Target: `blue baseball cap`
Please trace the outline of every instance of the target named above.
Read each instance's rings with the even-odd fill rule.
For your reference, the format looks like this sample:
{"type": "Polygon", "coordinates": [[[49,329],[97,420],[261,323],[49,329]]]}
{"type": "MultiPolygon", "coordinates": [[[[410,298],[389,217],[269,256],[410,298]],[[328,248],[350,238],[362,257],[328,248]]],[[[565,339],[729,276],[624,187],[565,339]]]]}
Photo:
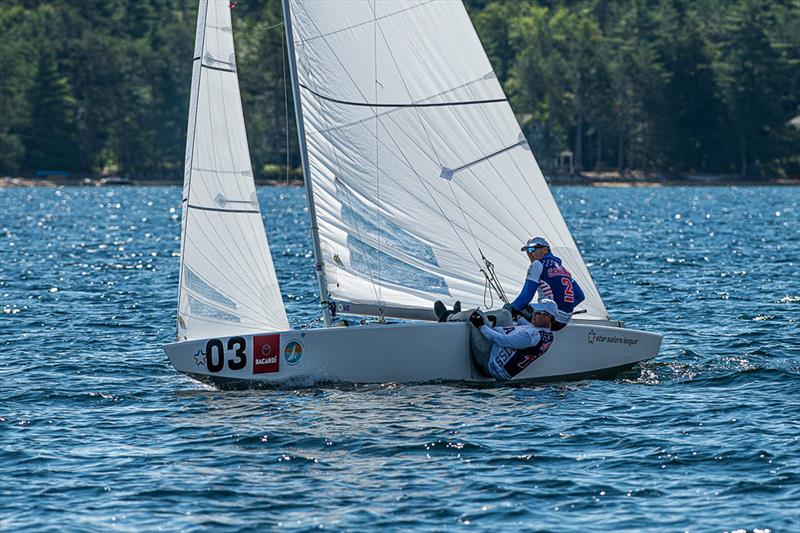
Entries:
{"type": "Polygon", "coordinates": [[[521,251],[526,251],[535,248],[545,247],[550,248],[548,241],[542,237],[533,237],[527,241],[526,245],[521,248],[521,251]]]}

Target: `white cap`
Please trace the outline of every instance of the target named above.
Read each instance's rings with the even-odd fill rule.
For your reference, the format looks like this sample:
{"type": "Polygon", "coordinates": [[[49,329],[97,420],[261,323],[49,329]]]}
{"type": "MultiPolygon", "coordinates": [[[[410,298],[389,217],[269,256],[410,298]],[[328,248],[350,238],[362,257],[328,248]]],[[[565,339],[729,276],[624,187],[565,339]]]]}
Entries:
{"type": "Polygon", "coordinates": [[[536,303],[533,303],[532,306],[534,312],[543,312],[548,314],[554,319],[556,318],[558,311],[557,304],[553,300],[545,298],[536,303]]]}
{"type": "Polygon", "coordinates": [[[531,248],[546,247],[550,248],[548,241],[542,237],[533,237],[527,241],[526,245],[521,248],[521,251],[526,251],[531,248]]]}

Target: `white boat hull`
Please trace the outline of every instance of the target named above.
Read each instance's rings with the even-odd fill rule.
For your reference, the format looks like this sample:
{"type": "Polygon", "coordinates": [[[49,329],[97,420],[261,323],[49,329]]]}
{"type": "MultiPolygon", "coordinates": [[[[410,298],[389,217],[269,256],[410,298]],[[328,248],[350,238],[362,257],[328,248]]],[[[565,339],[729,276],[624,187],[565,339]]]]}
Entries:
{"type": "MultiPolygon", "coordinates": [[[[359,383],[490,382],[494,381],[482,375],[470,356],[468,324],[459,322],[441,323],[414,322],[278,332],[186,341],[164,345],[164,350],[176,369],[199,380],[219,385],[242,384],[300,387],[321,383],[359,383]]],[[[572,379],[629,367],[657,356],[661,343],[661,335],[623,328],[593,325],[572,324],[556,334],[551,349],[514,378],[513,382],[572,379]]]]}

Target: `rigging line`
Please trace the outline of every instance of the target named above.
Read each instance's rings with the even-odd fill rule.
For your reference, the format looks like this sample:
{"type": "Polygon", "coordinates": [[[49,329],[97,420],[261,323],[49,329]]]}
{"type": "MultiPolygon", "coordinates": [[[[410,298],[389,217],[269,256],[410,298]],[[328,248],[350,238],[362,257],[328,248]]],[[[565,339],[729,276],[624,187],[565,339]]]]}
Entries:
{"type": "Polygon", "coordinates": [[[428,188],[424,181],[415,168],[413,168],[400,148],[397,142],[387,128],[387,133],[389,137],[394,143],[398,150],[401,156],[405,159],[407,164],[418,179],[437,207],[439,209],[440,213],[451,228],[456,236],[463,245],[476,264],[480,265],[477,260],[461,237],[460,233],[455,228],[428,188]]]}
{"type": "MultiPolygon", "coordinates": [[[[252,295],[258,293],[257,287],[253,286],[244,279],[237,277],[240,283],[230,283],[229,287],[234,289],[244,297],[244,301],[251,301],[252,295]]],[[[223,272],[217,265],[217,261],[212,261],[205,255],[201,255],[202,259],[224,279],[230,280],[231,274],[230,270],[223,272]]],[[[198,230],[203,239],[206,243],[211,241],[208,234],[203,230],[201,226],[198,226],[198,230]]],[[[222,263],[231,266],[224,259],[230,250],[224,250],[225,254],[218,252],[222,251],[218,248],[214,250],[223,258],[222,263]]],[[[187,236],[187,240],[198,250],[203,248],[197,244],[192,237],[187,236]]],[[[209,283],[213,287],[221,293],[229,297],[231,296],[219,287],[209,283]]],[[[254,308],[239,301],[244,306],[263,315],[263,310],[258,311],[254,308]]],[[[195,275],[203,279],[197,272],[197,269],[193,269],[195,275]]]]}
{"type": "MultiPolygon", "coordinates": [[[[431,161],[435,163],[435,162],[413,138],[398,124],[390,117],[390,119],[396,128],[398,130],[406,136],[417,148],[417,149],[431,161]]],[[[488,209],[482,205],[479,201],[475,200],[479,207],[483,208],[486,212],[490,214],[495,221],[502,225],[504,223],[499,219],[497,217],[493,211],[488,209]]],[[[417,172],[414,169],[407,160],[405,161],[400,160],[399,155],[387,147],[388,151],[393,155],[398,158],[398,161],[405,164],[406,167],[413,172],[417,172]]],[[[400,187],[403,191],[407,193],[412,197],[420,201],[424,205],[430,209],[434,210],[405,188],[400,187]]],[[[403,153],[393,136],[392,138],[396,145],[400,154],[405,158],[406,157],[403,153]]],[[[510,217],[514,217],[513,213],[511,213],[502,203],[499,204],[502,208],[506,210],[510,217]]],[[[449,201],[451,205],[454,205],[452,200],[443,194],[441,199],[449,201]]],[[[480,183],[490,194],[491,192],[486,185],[481,182],[480,183]]],[[[505,253],[497,249],[492,246],[492,249],[497,252],[502,254],[505,253]]],[[[372,133],[366,126],[362,124],[364,127],[366,132],[372,134],[372,133]]],[[[386,130],[389,131],[386,125],[381,120],[381,123],[386,130]]],[[[398,181],[392,180],[394,182],[399,185],[398,181]]],[[[437,205],[440,210],[441,215],[441,207],[437,205]]],[[[458,207],[456,203],[454,207],[458,207]]],[[[452,220],[448,222],[452,224],[452,220]]],[[[476,261],[479,266],[481,264],[476,261]]]]}
{"type": "Polygon", "coordinates": [[[290,151],[289,140],[289,122],[288,99],[288,87],[286,81],[286,53],[287,53],[285,24],[283,11],[281,8],[281,23],[274,26],[281,25],[283,29],[282,33],[281,42],[282,76],[284,92],[284,111],[285,149],[286,153],[285,166],[285,185],[288,186],[289,182],[290,151]]]}
{"type": "MultiPolygon", "coordinates": [[[[337,61],[342,69],[343,72],[345,73],[361,96],[366,102],[367,99],[364,94],[349,72],[346,67],[336,53],[334,49],[323,35],[313,18],[309,14],[304,5],[301,4],[300,6],[309,18],[309,20],[314,27],[323,39],[323,41],[329,49],[334,57],[337,61]]],[[[475,258],[470,251],[470,254],[475,262],[479,265],[478,261],[475,258]]],[[[452,223],[445,215],[445,218],[448,222],[452,228],[452,223]]],[[[453,113],[452,106],[448,106],[451,112],[453,113]]],[[[403,154],[398,144],[397,146],[398,150],[403,154]]],[[[421,177],[417,173],[417,177],[422,181],[421,177]]],[[[460,235],[457,235],[460,241],[460,235]]],[[[390,138],[392,137],[390,133],[390,138]]],[[[430,194],[430,191],[427,192],[430,194]]],[[[434,201],[436,203],[435,198],[434,201]]]]}
{"type": "MultiPolygon", "coordinates": [[[[366,25],[374,21],[370,20],[343,28],[337,29],[325,34],[320,33],[319,35],[303,39],[294,43],[296,45],[304,45],[311,41],[340,33],[366,25]]],[[[427,0],[423,2],[388,14],[380,17],[381,20],[387,18],[424,6],[424,5],[432,2],[435,0],[427,0]]]]}
{"type": "MultiPolygon", "coordinates": [[[[402,186],[403,185],[388,174],[384,176],[389,179],[392,183],[396,185],[398,189],[410,197],[419,202],[419,204],[435,214],[441,215],[441,209],[438,210],[426,202],[410,190],[402,186]]],[[[380,143],[384,150],[396,158],[401,165],[414,173],[414,168],[409,166],[408,162],[402,160],[400,156],[385,143],[380,140],[380,143]]],[[[504,254],[508,251],[501,251],[489,243],[484,245],[488,247],[499,254],[504,254]]],[[[442,199],[450,203],[451,206],[457,207],[449,197],[442,195],[442,199]]],[[[374,133],[362,124],[365,128],[366,132],[374,136],[374,133]]],[[[468,231],[467,229],[456,225],[459,230],[468,231]]],[[[343,187],[348,187],[345,183],[340,181],[343,187]]],[[[381,125],[388,130],[382,121],[381,125]]],[[[364,239],[362,235],[359,234],[359,238],[364,239]]],[[[493,219],[499,223],[499,219],[493,219]]],[[[348,194],[351,194],[348,190],[348,194]]]]}
{"type": "MultiPolygon", "coordinates": [[[[265,286],[269,286],[269,274],[263,271],[266,265],[260,265],[258,260],[250,254],[244,253],[235,240],[234,244],[240,252],[239,257],[244,257],[244,264],[249,267],[251,275],[265,286]]],[[[227,147],[228,155],[231,161],[235,160],[233,148],[231,141],[230,128],[231,121],[228,112],[228,107],[224,101],[221,107],[225,127],[224,131],[227,147]]],[[[254,181],[245,184],[240,180],[235,180],[235,186],[242,198],[256,194],[254,181]],[[247,185],[244,191],[241,186],[247,185]]],[[[243,115],[240,114],[244,147],[247,155],[246,164],[252,172],[249,150],[247,147],[246,132],[243,115]]],[[[219,160],[217,148],[217,144],[211,142],[212,156],[216,167],[219,160]]],[[[242,236],[248,234],[238,217],[233,217],[242,236]]],[[[241,107],[241,100],[237,75],[234,80],[237,97],[236,101],[241,107]]],[[[229,37],[231,49],[234,55],[233,62],[235,62],[235,46],[232,32],[229,37]]],[[[225,94],[225,87],[223,78],[219,78],[219,94],[225,94]]],[[[220,34],[215,34],[217,49],[222,49],[222,44],[227,45],[227,42],[220,43],[220,34]]],[[[219,190],[225,190],[219,176],[215,175],[219,190]]],[[[213,139],[214,124],[211,120],[210,127],[213,139]]],[[[212,116],[210,98],[208,102],[209,110],[209,116],[212,116]]],[[[266,237],[263,228],[263,221],[259,220],[261,224],[265,241],[266,237]]],[[[231,17],[229,9],[223,16],[231,17]]],[[[254,229],[251,223],[250,230],[254,229]]]]}
{"type": "Polygon", "coordinates": [[[449,184],[453,197],[456,202],[464,220],[465,225],[468,229],[473,239],[475,246],[480,250],[478,241],[475,235],[471,225],[467,219],[466,214],[456,194],[455,190],[453,186],[452,181],[450,181],[449,184]]]}
{"type": "MultiPolygon", "coordinates": [[[[487,159],[486,161],[492,169],[500,182],[502,182],[522,209],[523,212],[528,212],[527,208],[520,199],[517,193],[508,183],[491,159],[487,159]]],[[[467,136],[472,140],[476,148],[480,153],[480,148],[469,130],[455,113],[450,110],[454,117],[455,121],[467,136]]],[[[524,231],[526,229],[522,224],[518,216],[512,213],[508,209],[503,202],[502,204],[511,217],[513,221],[517,222],[524,231]]],[[[472,167],[467,169],[488,191],[488,189],[472,167]]],[[[545,217],[547,218],[549,222],[549,217],[545,217]]]]}
{"type": "MultiPolygon", "coordinates": [[[[424,155],[432,162],[436,163],[413,138],[390,116],[389,118],[398,130],[404,134],[420,151],[424,155]]],[[[473,198],[476,204],[490,214],[496,222],[501,225],[506,225],[494,213],[494,211],[487,208],[476,198],[473,198]]],[[[472,168],[469,171],[480,185],[487,191],[489,197],[493,197],[492,192],[488,187],[479,177],[472,168]]],[[[521,225],[521,223],[516,216],[508,208],[504,203],[500,202],[499,205],[509,216],[513,220],[521,225]]],[[[447,141],[440,137],[441,140],[449,150],[455,153],[454,149],[447,141]]],[[[457,181],[457,185],[468,194],[470,193],[457,181]]],[[[495,168],[495,173],[500,177],[499,173],[495,168]]]]}
{"type": "Polygon", "coordinates": [[[485,266],[485,272],[483,269],[482,271],[489,285],[497,292],[498,296],[504,303],[508,303],[508,299],[502,286],[495,272],[494,264],[486,258],[481,249],[479,249],[480,254],[485,266]]]}
{"type": "MultiPolygon", "coordinates": [[[[380,152],[379,135],[379,122],[377,114],[377,106],[373,110],[375,117],[375,134],[376,138],[375,151],[376,189],[377,194],[376,211],[378,219],[378,229],[382,229],[381,197],[380,182],[380,173],[379,156],[380,152]]],[[[373,60],[374,92],[374,102],[378,103],[378,67],[377,44],[377,32],[378,26],[375,0],[373,0],[373,4],[370,6],[373,12],[373,60]]],[[[378,237],[378,285],[378,293],[379,297],[378,304],[382,305],[382,248],[383,232],[379,230],[378,237]]]]}
{"type": "MultiPolygon", "coordinates": [[[[228,266],[236,269],[240,272],[252,272],[257,274],[257,282],[265,286],[269,286],[270,284],[257,267],[257,264],[248,262],[253,253],[246,252],[239,247],[238,242],[220,234],[216,224],[212,224],[211,228],[218,239],[223,245],[227,253],[227,257],[234,256],[236,264],[235,268],[227,259],[225,262],[228,266]],[[233,246],[237,249],[235,251],[229,246],[233,246]],[[243,258],[244,263],[238,259],[243,258]]],[[[205,180],[201,180],[201,184],[210,198],[214,196],[209,188],[209,184],[205,180]]],[[[211,155],[214,162],[218,160],[216,152],[217,152],[215,143],[211,143],[211,155]]],[[[216,182],[217,191],[224,189],[218,175],[214,174],[216,182]]],[[[243,229],[238,218],[235,217],[239,231],[239,235],[243,236],[247,234],[243,229]]],[[[209,103],[206,110],[210,117],[211,108],[209,103]]],[[[200,230],[208,238],[207,232],[200,230]]],[[[211,127],[213,137],[213,124],[211,127]]],[[[242,194],[240,187],[239,194],[242,194]]]]}
{"type": "MultiPolygon", "coordinates": [[[[265,286],[271,285],[256,267],[257,265],[249,263],[249,258],[254,254],[249,251],[245,252],[238,244],[238,240],[230,239],[231,235],[223,236],[218,230],[218,225],[212,223],[210,226],[218,242],[222,243],[221,247],[226,251],[224,263],[233,270],[244,273],[249,271],[256,274],[255,282],[265,286]],[[233,255],[236,264],[235,266],[227,259],[233,255]],[[244,263],[239,259],[243,257],[244,263]],[[235,247],[235,251],[231,246],[235,247]]],[[[205,208],[201,206],[193,206],[200,211],[219,212],[216,208],[205,208]]],[[[243,236],[248,234],[243,230],[238,217],[234,217],[239,228],[239,235],[243,236]]],[[[201,233],[211,242],[210,236],[200,225],[196,229],[201,233]]],[[[204,179],[201,183],[207,194],[212,195],[204,179]]],[[[212,155],[215,151],[212,144],[212,155]]],[[[226,209],[221,211],[231,211],[226,209]]],[[[225,278],[230,278],[228,274],[225,278]]],[[[256,212],[260,215],[260,211],[256,212]]]]}
{"type": "MultiPolygon", "coordinates": [[[[530,181],[525,178],[525,174],[520,167],[516,159],[512,155],[510,159],[514,165],[521,179],[526,185],[532,196],[540,208],[540,213],[543,213],[548,222],[556,234],[560,234],[559,229],[550,216],[547,209],[545,209],[541,201],[533,190],[530,181]]],[[[575,247],[576,255],[571,250],[567,249],[568,258],[572,264],[580,266],[585,263],[580,255],[576,244],[575,247]]],[[[485,109],[480,108],[485,120],[490,124],[494,133],[498,140],[502,141],[500,134],[492,120],[488,116],[485,109]]],[[[598,302],[599,294],[595,297],[590,298],[594,303],[598,303],[603,307],[602,301],[598,302]]],[[[552,202],[560,214],[560,208],[553,198],[552,202]]],[[[594,283],[587,271],[587,278],[594,286],[594,283]]],[[[475,94],[471,86],[467,88],[473,96],[475,94]]],[[[552,199],[552,192],[547,189],[550,194],[552,199]]],[[[564,220],[562,214],[560,219],[564,220]]]]}
{"type": "MultiPolygon", "coordinates": [[[[555,234],[560,234],[560,229],[557,224],[556,224],[543,204],[540,198],[532,188],[528,179],[526,179],[525,175],[514,157],[509,153],[509,158],[516,168],[522,182],[525,183],[530,193],[530,195],[539,207],[538,213],[543,214],[545,219],[555,234]]],[[[544,184],[547,188],[545,193],[549,193],[549,188],[545,182],[544,184]]],[[[503,178],[503,181],[510,190],[510,187],[503,178]]],[[[519,239],[523,239],[526,235],[522,235],[519,239]]],[[[499,131],[495,133],[499,138],[499,131]]],[[[524,211],[527,206],[522,205],[524,211]]],[[[523,231],[527,229],[527,227],[523,227],[523,231]]],[[[494,168],[493,163],[492,166],[494,168]]],[[[519,200],[518,195],[517,198],[519,200]]]]}
{"type": "Polygon", "coordinates": [[[476,100],[447,102],[415,103],[388,103],[382,104],[375,102],[371,103],[367,102],[365,97],[365,102],[358,102],[338,99],[315,92],[306,85],[299,83],[300,87],[312,93],[316,96],[330,102],[343,105],[360,107],[383,108],[422,108],[443,107],[466,106],[507,102],[506,98],[476,100]]]}
{"type": "MultiPolygon", "coordinates": [[[[344,185],[342,167],[338,152],[334,144],[324,136],[321,136],[330,146],[338,173],[338,178],[334,176],[334,181],[337,180],[344,185]]],[[[371,287],[377,302],[379,298],[375,288],[374,278],[372,271],[371,263],[368,259],[366,262],[371,287]]],[[[356,233],[362,246],[362,253],[366,259],[369,256],[366,251],[365,245],[362,238],[360,226],[357,221],[354,221],[356,233]]],[[[303,65],[310,83],[316,86],[316,82],[312,73],[304,63],[303,65]]],[[[350,191],[345,187],[347,202],[351,210],[355,212],[350,191]]],[[[328,114],[323,112],[321,114],[327,126],[330,126],[328,114]]],[[[318,104],[321,110],[324,108],[322,100],[318,98],[318,104]]],[[[312,224],[317,224],[317,220],[312,220],[312,224]]],[[[305,176],[305,179],[312,179],[311,176],[305,176]]],[[[312,181],[312,195],[313,193],[313,179],[312,181]]],[[[305,7],[301,6],[305,12],[305,7]]]]}
{"type": "MultiPolygon", "coordinates": [[[[455,111],[452,107],[448,107],[449,112],[452,114],[458,124],[461,128],[473,142],[478,152],[482,153],[481,147],[477,143],[473,137],[472,133],[464,125],[455,111]]],[[[519,203],[519,199],[516,196],[515,192],[511,190],[507,183],[497,169],[493,163],[489,161],[490,165],[500,179],[506,186],[515,198],[519,203]]],[[[422,66],[429,65],[425,58],[421,57],[419,53],[414,50],[418,61],[422,66]]],[[[471,84],[469,85],[470,93],[474,95],[471,84]]],[[[459,153],[454,150],[448,144],[448,146],[453,153],[459,153]]],[[[520,203],[520,205],[525,211],[525,206],[520,203]]],[[[481,109],[484,113],[485,117],[485,110],[481,109]]],[[[512,218],[516,218],[512,213],[512,218]]],[[[473,173],[473,175],[478,176],[473,173]]]]}
{"type": "MultiPolygon", "coordinates": [[[[380,31],[383,40],[402,83],[409,100],[413,101],[412,95],[407,83],[394,54],[383,29],[376,21],[376,26],[380,31]]],[[[418,119],[422,127],[433,153],[441,166],[441,159],[438,154],[425,125],[422,120],[421,113],[418,108],[414,108],[418,119]]],[[[376,121],[378,115],[376,107],[375,109],[376,121]]],[[[376,15],[374,7],[372,12],[376,15]]],[[[377,96],[375,100],[377,103],[377,96]]]]}
{"type": "MultiPolygon", "coordinates": [[[[539,212],[544,214],[545,217],[554,231],[558,234],[559,233],[557,225],[553,221],[544,206],[531,186],[531,185],[525,174],[519,166],[515,158],[509,154],[511,160],[518,172],[521,180],[525,183],[531,195],[539,206],[540,208],[539,212]]],[[[491,121],[485,110],[481,109],[484,118],[490,125],[499,141],[502,142],[502,138],[493,121],[491,121]]],[[[519,127],[517,127],[518,134],[525,136],[524,135],[519,127]]],[[[474,97],[474,92],[470,86],[468,89],[474,97]]],[[[535,157],[533,157],[531,147],[531,154],[535,162],[535,157]]],[[[513,114],[513,109],[510,110],[513,114]]],[[[547,190],[549,193],[549,186],[547,190]]]]}
{"type": "MultiPolygon", "coordinates": [[[[420,205],[437,214],[442,214],[438,210],[420,198],[410,190],[402,186],[402,184],[396,180],[390,175],[385,175],[392,183],[396,185],[398,189],[420,203],[420,205]]],[[[380,143],[384,150],[396,158],[403,167],[413,172],[414,168],[409,165],[407,161],[403,161],[400,156],[385,143],[380,140],[380,143]]],[[[448,201],[451,206],[457,207],[449,197],[443,195],[441,199],[448,201]]],[[[488,244],[492,250],[502,255],[504,252],[488,244]]],[[[365,128],[366,132],[374,136],[374,132],[371,131],[362,124],[365,128]]],[[[340,180],[343,187],[347,187],[346,183],[340,180]]],[[[456,225],[459,230],[467,230],[456,225]]],[[[386,129],[386,125],[381,122],[381,125],[386,129]]],[[[494,218],[495,221],[500,222],[498,219],[494,218]]],[[[359,238],[364,238],[360,234],[359,238]]],[[[319,136],[324,139],[324,136],[319,136]]],[[[351,194],[348,190],[348,194],[351,194]]]]}
{"type": "MultiPolygon", "coordinates": [[[[393,117],[388,117],[397,128],[418,148],[423,155],[427,157],[430,161],[438,164],[414,139],[414,138],[410,135],[395,121],[393,117]]],[[[503,203],[500,204],[514,221],[518,223],[523,230],[525,229],[517,218],[503,203]]],[[[478,177],[472,169],[468,169],[487,192],[491,195],[492,191],[478,177]]],[[[440,139],[452,153],[458,153],[440,134],[440,139]]],[[[503,180],[502,176],[494,165],[489,162],[498,178],[506,184],[506,187],[510,189],[507,183],[503,180]]],[[[456,115],[456,120],[468,136],[471,134],[463,125],[456,115]]],[[[474,140],[472,140],[479,153],[482,153],[480,148],[474,140]]],[[[497,217],[494,217],[497,222],[502,223],[497,217]]],[[[463,186],[459,183],[459,187],[464,191],[463,186]]],[[[525,208],[520,202],[520,206],[525,208]]],[[[435,127],[432,131],[436,132],[435,127]]],[[[475,201],[481,206],[480,202],[475,201]]]]}
{"type": "MultiPolygon", "coordinates": [[[[202,81],[203,68],[198,68],[198,81],[194,98],[194,119],[192,129],[192,136],[191,153],[189,159],[188,183],[186,185],[186,195],[187,199],[191,197],[192,173],[191,169],[193,165],[197,139],[196,134],[200,92],[202,81]]],[[[184,258],[186,236],[188,232],[188,209],[181,214],[187,218],[182,221],[181,254],[181,258],[179,274],[179,290],[178,317],[181,313],[181,297],[180,293],[183,286],[185,256],[184,258]]],[[[207,0],[205,3],[205,11],[203,15],[202,32],[202,37],[199,50],[201,56],[205,48],[206,28],[208,21],[208,14],[209,6],[207,0]]]]}
{"type": "MultiPolygon", "coordinates": [[[[376,22],[376,27],[380,29],[381,35],[396,69],[407,95],[409,99],[413,101],[412,95],[401,69],[398,63],[382,27],[376,22]]],[[[438,165],[443,166],[439,155],[432,140],[418,107],[414,108],[418,120],[421,126],[438,165]]],[[[450,181],[450,188],[459,210],[464,218],[465,225],[470,232],[477,247],[477,240],[471,226],[467,220],[466,215],[455,193],[452,183],[450,181]]],[[[376,117],[377,122],[377,108],[375,108],[376,117]]],[[[373,7],[373,13],[376,13],[373,7]]],[[[377,98],[374,100],[377,102],[377,98]]]]}
{"type": "MultiPolygon", "coordinates": [[[[248,266],[251,274],[266,286],[270,284],[268,280],[268,274],[262,271],[265,265],[260,265],[258,260],[250,254],[241,249],[238,242],[234,240],[233,244],[240,252],[239,257],[244,258],[244,264],[248,266]]],[[[224,103],[217,108],[221,108],[226,142],[228,154],[231,161],[235,159],[231,142],[230,127],[231,121],[228,115],[228,106],[224,103]]],[[[254,181],[252,187],[246,187],[246,191],[242,190],[243,183],[236,179],[235,184],[240,197],[248,197],[250,193],[255,194],[254,181]]],[[[211,142],[211,150],[214,166],[219,166],[219,156],[217,143],[211,142]]],[[[246,133],[244,121],[242,114],[241,121],[243,140],[247,157],[247,166],[251,165],[249,158],[249,152],[247,148],[246,133]]],[[[248,235],[238,217],[234,217],[241,236],[248,235]]],[[[225,88],[223,78],[219,78],[219,94],[225,94],[225,88]]],[[[219,190],[225,190],[219,175],[214,174],[219,190]]],[[[209,126],[213,140],[214,124],[213,119],[209,126]]],[[[211,109],[211,102],[209,98],[208,102],[209,116],[212,116],[211,109]]],[[[238,75],[233,82],[238,90],[238,75]]],[[[219,36],[217,34],[217,47],[220,48],[219,36]]],[[[233,45],[233,36],[231,35],[231,45],[233,45]]]]}
{"type": "MultiPolygon", "coordinates": [[[[253,281],[265,288],[272,285],[263,280],[256,280],[243,278],[237,274],[235,277],[238,283],[234,283],[232,279],[232,273],[237,273],[237,270],[226,260],[231,254],[231,250],[226,246],[214,247],[215,254],[216,252],[222,260],[220,262],[229,268],[224,272],[217,267],[218,262],[209,260],[205,253],[201,257],[216,270],[221,275],[223,279],[230,281],[229,287],[237,290],[240,294],[244,295],[246,301],[251,301],[253,294],[259,294],[259,285],[252,285],[253,281]]],[[[201,225],[198,224],[197,231],[206,243],[213,242],[210,235],[205,231],[201,225]]],[[[205,281],[210,285],[220,292],[227,295],[225,290],[218,286],[205,281]]],[[[246,306],[263,316],[265,309],[257,310],[254,307],[246,306]]],[[[193,243],[199,249],[203,249],[196,244],[191,236],[187,239],[193,243]]],[[[195,274],[202,279],[204,278],[194,269],[195,274]]],[[[222,239],[222,237],[215,231],[217,238],[222,239]]],[[[239,272],[241,272],[241,263],[239,266],[239,272]]],[[[210,226],[214,227],[213,222],[210,226]]]]}
{"type": "MultiPolygon", "coordinates": [[[[323,41],[339,64],[342,70],[347,76],[362,98],[366,103],[367,97],[362,91],[336,52],[322,33],[312,16],[307,11],[304,4],[300,4],[301,7],[323,41]]],[[[318,98],[324,98],[319,93],[315,93],[318,98]]],[[[303,85],[298,83],[300,87],[304,87],[303,85]]]]}

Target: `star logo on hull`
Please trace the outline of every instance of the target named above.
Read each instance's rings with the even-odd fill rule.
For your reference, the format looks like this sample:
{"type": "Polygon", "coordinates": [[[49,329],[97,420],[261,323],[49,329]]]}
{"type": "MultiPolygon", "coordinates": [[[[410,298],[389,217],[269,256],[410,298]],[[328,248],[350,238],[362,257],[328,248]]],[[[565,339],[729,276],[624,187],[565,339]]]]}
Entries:
{"type": "Polygon", "coordinates": [[[206,355],[203,351],[199,349],[193,356],[196,366],[206,366],[206,355]]]}

